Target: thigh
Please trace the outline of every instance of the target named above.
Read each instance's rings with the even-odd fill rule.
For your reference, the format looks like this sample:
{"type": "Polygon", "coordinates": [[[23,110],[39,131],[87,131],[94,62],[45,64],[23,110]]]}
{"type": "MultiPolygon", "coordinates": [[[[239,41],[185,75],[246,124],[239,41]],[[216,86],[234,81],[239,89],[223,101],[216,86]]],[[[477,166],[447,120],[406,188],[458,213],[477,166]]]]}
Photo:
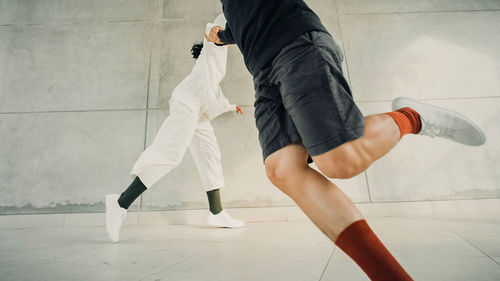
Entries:
{"type": "Polygon", "coordinates": [[[259,135],[259,142],[262,149],[262,153],[264,161],[271,154],[292,143],[300,142],[300,137],[292,120],[285,109],[280,95],[278,86],[271,84],[265,80],[266,75],[262,74],[261,76],[257,76],[254,80],[256,92],[256,99],[254,104],[255,110],[254,114],[259,135]],[[263,79],[265,81],[259,81],[259,79],[263,79]]]}
{"type": "Polygon", "coordinates": [[[169,115],[162,124],[155,137],[153,144],[158,144],[163,143],[168,140],[169,141],[173,141],[172,138],[176,138],[180,142],[190,143],[189,142],[198,123],[199,117],[199,113],[195,112],[181,102],[176,100],[172,100],[170,104],[170,111],[169,115]]]}
{"type": "Polygon", "coordinates": [[[151,154],[155,154],[155,156],[153,157],[175,159],[177,162],[181,160],[190,143],[199,120],[199,114],[195,112],[179,101],[173,100],[170,105],[170,114],[162,124],[156,135],[152,144],[147,148],[145,152],[151,154]]]}
{"type": "Polygon", "coordinates": [[[153,142],[141,155],[135,164],[132,173],[136,175],[140,175],[141,179],[149,187],[155,183],[164,175],[180,163],[191,140],[198,121],[195,113],[186,106],[178,101],[172,100],[170,108],[170,114],[161,126],[153,142]]]}
{"type": "Polygon", "coordinates": [[[192,156],[200,176],[203,185],[207,191],[212,190],[216,188],[220,188],[224,186],[224,180],[221,159],[221,154],[215,135],[213,128],[207,118],[203,118],[195,131],[189,147],[192,156]]]}
{"type": "Polygon", "coordinates": [[[267,169],[277,170],[280,171],[293,171],[294,168],[303,167],[307,164],[308,155],[307,151],[303,145],[299,143],[294,143],[285,146],[274,152],[267,157],[264,162],[267,169]]]}
{"type": "Polygon", "coordinates": [[[221,157],[220,149],[215,136],[214,130],[209,121],[208,118],[204,117],[200,121],[195,130],[189,146],[193,157],[196,162],[203,162],[207,163],[220,161],[221,157]]]}

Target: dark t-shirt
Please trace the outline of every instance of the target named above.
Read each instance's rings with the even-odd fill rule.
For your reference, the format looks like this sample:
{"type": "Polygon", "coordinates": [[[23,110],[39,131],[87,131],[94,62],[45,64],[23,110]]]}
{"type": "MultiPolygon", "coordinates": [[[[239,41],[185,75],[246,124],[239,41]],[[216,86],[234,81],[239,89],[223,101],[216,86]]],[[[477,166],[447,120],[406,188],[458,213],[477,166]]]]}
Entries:
{"type": "Polygon", "coordinates": [[[259,70],[278,54],[281,49],[288,43],[305,32],[313,30],[327,32],[319,18],[307,5],[303,0],[221,0],[223,7],[223,11],[227,21],[226,29],[218,33],[219,37],[224,44],[237,44],[241,51],[244,57],[245,63],[250,73],[255,76],[259,70]]]}

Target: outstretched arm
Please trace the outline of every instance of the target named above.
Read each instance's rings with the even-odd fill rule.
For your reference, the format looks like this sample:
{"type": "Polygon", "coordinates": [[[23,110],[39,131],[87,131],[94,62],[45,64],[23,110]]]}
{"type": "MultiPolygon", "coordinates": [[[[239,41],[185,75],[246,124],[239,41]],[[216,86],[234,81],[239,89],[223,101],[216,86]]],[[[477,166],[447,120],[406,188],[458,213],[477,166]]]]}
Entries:
{"type": "Polygon", "coordinates": [[[243,115],[243,111],[241,107],[240,106],[235,104],[231,104],[229,100],[225,97],[220,88],[219,86],[217,90],[218,91],[217,95],[219,100],[219,102],[221,102],[225,108],[226,113],[227,112],[234,111],[238,114],[239,114],[243,115]]]}

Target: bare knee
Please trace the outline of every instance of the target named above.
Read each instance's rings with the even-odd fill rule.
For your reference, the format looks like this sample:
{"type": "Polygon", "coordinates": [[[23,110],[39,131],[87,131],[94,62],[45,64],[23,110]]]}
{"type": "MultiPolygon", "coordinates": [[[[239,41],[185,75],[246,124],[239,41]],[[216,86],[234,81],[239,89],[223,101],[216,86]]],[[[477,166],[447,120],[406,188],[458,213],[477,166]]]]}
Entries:
{"type": "Polygon", "coordinates": [[[289,195],[293,192],[294,189],[300,187],[304,179],[304,172],[307,167],[307,153],[304,147],[302,146],[294,144],[285,147],[266,158],[265,162],[266,172],[267,176],[271,182],[283,192],[289,195]]]}
{"type": "Polygon", "coordinates": [[[286,176],[285,175],[283,171],[278,170],[278,166],[275,164],[267,164],[267,162],[265,166],[266,170],[266,174],[269,180],[276,186],[280,186],[284,185],[286,176]]]}
{"type": "Polygon", "coordinates": [[[266,172],[267,176],[272,183],[282,191],[288,195],[297,186],[300,181],[300,177],[301,171],[297,167],[291,166],[287,166],[283,161],[276,163],[266,163],[266,172]]]}
{"type": "Polygon", "coordinates": [[[307,168],[307,162],[301,163],[291,163],[284,159],[278,159],[278,161],[265,161],[267,178],[278,188],[289,196],[293,193],[295,189],[300,188],[304,180],[304,173],[307,168]]]}

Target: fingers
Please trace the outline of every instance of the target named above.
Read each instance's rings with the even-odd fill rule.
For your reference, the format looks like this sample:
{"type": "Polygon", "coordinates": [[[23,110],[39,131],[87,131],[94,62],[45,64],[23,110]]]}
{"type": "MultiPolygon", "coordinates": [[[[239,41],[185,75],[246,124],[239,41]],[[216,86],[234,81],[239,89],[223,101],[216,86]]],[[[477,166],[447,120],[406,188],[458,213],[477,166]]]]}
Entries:
{"type": "Polygon", "coordinates": [[[210,31],[208,35],[207,41],[212,42],[216,41],[215,40],[214,35],[214,30],[217,30],[217,27],[213,27],[210,31]]]}
{"type": "Polygon", "coordinates": [[[242,115],[244,114],[244,113],[241,107],[240,106],[236,106],[236,112],[242,115]]]}
{"type": "Polygon", "coordinates": [[[206,37],[208,42],[213,42],[218,44],[222,44],[219,37],[217,33],[222,30],[224,30],[225,29],[219,26],[214,26],[210,31],[208,35],[208,37],[206,37]]]}

